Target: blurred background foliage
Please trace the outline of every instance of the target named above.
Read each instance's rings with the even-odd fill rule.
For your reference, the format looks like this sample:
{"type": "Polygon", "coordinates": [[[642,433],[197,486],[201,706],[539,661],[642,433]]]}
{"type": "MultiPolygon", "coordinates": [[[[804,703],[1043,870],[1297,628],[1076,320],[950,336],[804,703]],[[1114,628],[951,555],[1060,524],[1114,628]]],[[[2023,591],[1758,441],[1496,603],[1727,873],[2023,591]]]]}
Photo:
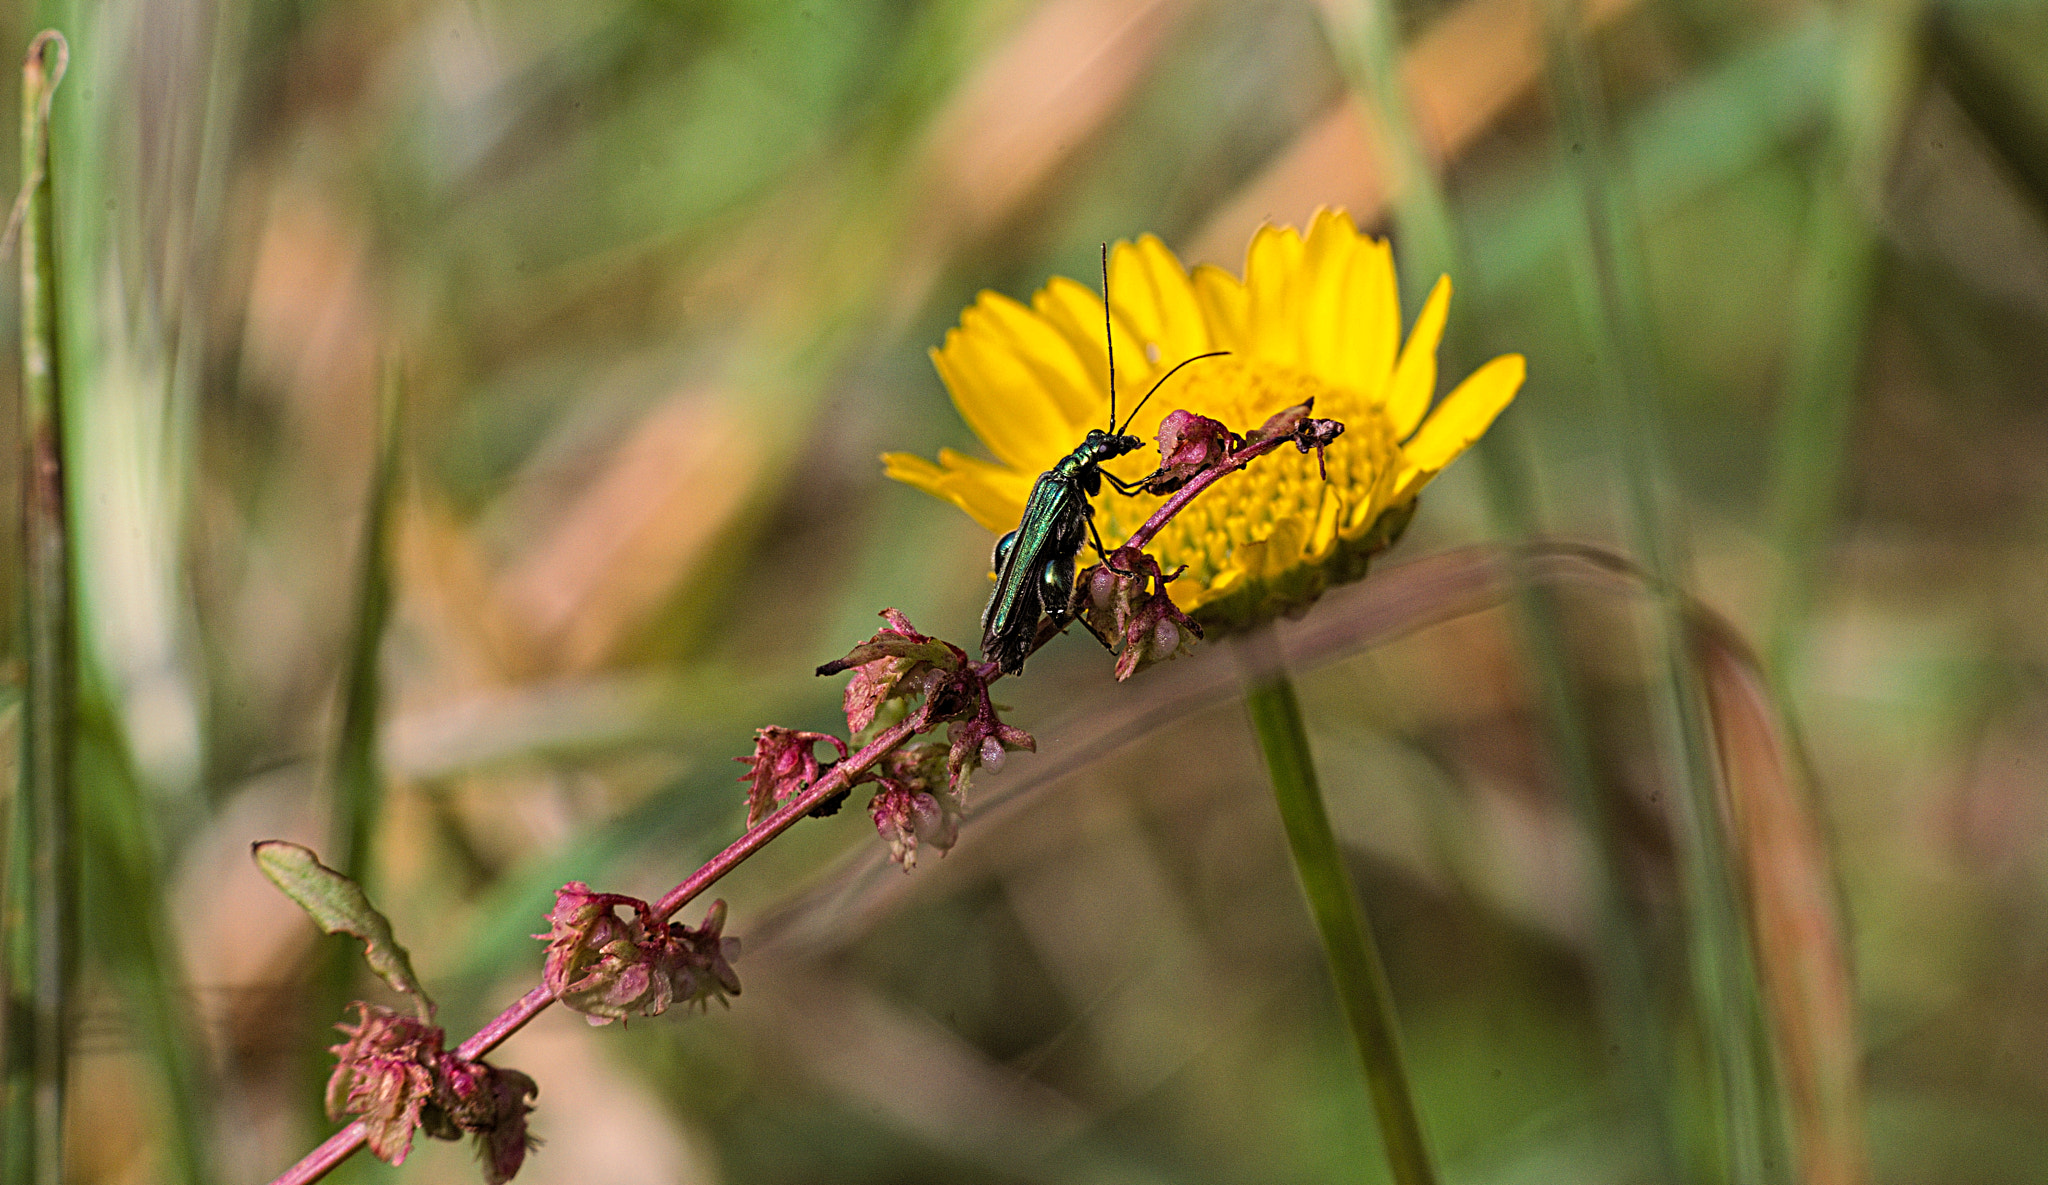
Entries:
{"type": "MultiPolygon", "coordinates": [[[[1388,13],[1413,122],[1386,136],[1342,64],[1358,13],[1301,0],[109,0],[12,10],[10,45],[51,24],[70,35],[73,64],[54,116],[82,649],[88,963],[71,1113],[78,1181],[267,1181],[325,1133],[313,1103],[340,1001],[368,989],[248,863],[251,839],[293,837],[361,870],[461,1035],[535,981],[540,917],[567,878],[653,898],[739,830],[738,766],[756,725],[831,726],[839,687],[808,672],[869,633],[884,604],[955,640],[974,636],[989,539],[955,510],[880,480],[879,451],[974,447],[923,355],[980,287],[1024,297],[1053,272],[1091,278],[1098,242],[1156,231],[1188,259],[1237,268],[1252,228],[1338,204],[1394,234],[1411,316],[1438,265],[1457,268],[1447,372],[1508,349],[1529,355],[1530,382],[1491,440],[1432,489],[1389,577],[1319,605],[1295,643],[1325,782],[1388,955],[1425,1118],[1451,1182],[1745,1180],[1727,1160],[1695,979],[1679,781],[1658,716],[1661,661],[1640,584],[1553,579],[1547,652],[1506,594],[1432,603],[1425,556],[1541,532],[1642,552],[1755,644],[1795,737],[1772,800],[1825,835],[1789,856],[1819,929],[1755,934],[1757,972],[1832,970],[1827,895],[1839,892],[1852,978],[1785,1024],[1853,1036],[1834,1080],[1852,1123],[1819,1157],[1799,1119],[1758,1180],[2033,1182],[2048,1155],[2048,55],[2048,6],[2011,0],[1417,0],[1388,13]],[[1453,238],[1428,244],[1400,162],[1405,142],[1439,170],[1453,238]],[[375,514],[385,370],[395,397],[375,514]]],[[[1330,1181],[1380,1173],[1376,1140],[1221,648],[1115,688],[1092,642],[1061,641],[1005,694],[1042,749],[985,778],[958,850],[901,877],[857,811],[801,827],[720,886],[747,947],[733,1010],[599,1031],[550,1013],[497,1055],[542,1083],[529,1181],[1330,1181]]],[[[467,1148],[428,1145],[400,1171],[410,1180],[474,1180],[467,1148]]],[[[1790,881],[1723,870],[1765,905],[1790,881]]]]}

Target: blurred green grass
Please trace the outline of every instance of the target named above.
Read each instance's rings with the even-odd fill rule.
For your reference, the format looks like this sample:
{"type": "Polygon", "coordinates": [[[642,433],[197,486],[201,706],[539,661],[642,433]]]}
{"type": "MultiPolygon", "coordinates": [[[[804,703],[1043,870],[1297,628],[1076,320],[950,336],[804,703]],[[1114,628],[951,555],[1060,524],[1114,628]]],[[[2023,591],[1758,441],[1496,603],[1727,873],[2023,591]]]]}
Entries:
{"type": "MultiPolygon", "coordinates": [[[[838,689],[808,675],[894,605],[945,637],[972,635],[989,540],[953,510],[880,481],[877,452],[973,446],[923,356],[980,287],[1024,296],[1052,273],[1089,277],[1098,242],[1145,232],[1226,267],[1259,216],[1298,223],[1324,202],[1384,225],[1389,193],[1354,138],[1316,139],[1345,101],[1346,75],[1311,4],[1145,0],[331,4],[120,0],[12,13],[14,43],[58,23],[74,49],[55,119],[88,734],[81,788],[100,823],[87,874],[87,999],[73,1073],[77,1179],[268,1180],[320,1134],[300,1081],[334,1018],[313,1008],[314,934],[246,865],[249,839],[326,840],[385,361],[408,376],[391,507],[371,884],[462,1032],[531,983],[547,893],[572,877],[653,896],[737,831],[737,765],[756,725],[828,725],[838,689]]],[[[1614,334],[1590,306],[1580,139],[1563,133],[1538,5],[1439,2],[1399,8],[1421,152],[1436,158],[1464,265],[1451,315],[1473,356],[1525,352],[1532,379],[1502,428],[1520,456],[1490,495],[1473,461],[1438,482],[1396,560],[1536,531],[1646,552],[1625,492],[1643,462],[1686,588],[1768,649],[1832,845],[1854,961],[1872,1181],[2020,1182],[2048,1163],[2048,1037],[2043,781],[2048,772],[2048,634],[2041,625],[2048,442],[2048,8],[2018,1],[1604,4],[1585,15],[1581,79],[1607,123],[1608,183],[1638,268],[1643,365],[1667,455],[1646,458],[1599,392],[1614,334]]],[[[1379,1172],[1358,1082],[1235,707],[1213,704],[1140,729],[993,815],[910,879],[877,873],[859,812],[800,829],[723,885],[737,933],[783,918],[737,966],[748,988],[731,1013],[600,1031],[538,1029],[498,1055],[542,1081],[531,1180],[1324,1180],[1379,1172]],[[832,917],[833,940],[790,937],[789,909],[832,917]]],[[[1687,978],[1688,901],[1650,619],[1564,586],[1554,611],[1564,679],[1548,685],[1514,614],[1483,614],[1333,660],[1301,683],[1333,810],[1383,934],[1430,1131],[1449,1181],[1722,1180],[1701,1005],[1687,978]],[[1556,688],[1569,694],[1615,834],[1593,846],[1558,753],[1556,688]],[[1619,1046],[1629,1007],[1669,1065],[1647,1098],[1619,1046]],[[1632,933],[1645,974],[1615,978],[1607,944],[1632,933]]],[[[1059,749],[1063,706],[1163,702],[1174,665],[1112,693],[1090,643],[1068,638],[1007,695],[1043,747],[981,783],[991,797],[1059,749]]],[[[470,1180],[467,1150],[431,1148],[403,1173],[470,1180]]],[[[1405,292],[1433,278],[1396,218],[1405,292]]],[[[0,582],[20,596],[19,541],[6,535],[0,582]]]]}

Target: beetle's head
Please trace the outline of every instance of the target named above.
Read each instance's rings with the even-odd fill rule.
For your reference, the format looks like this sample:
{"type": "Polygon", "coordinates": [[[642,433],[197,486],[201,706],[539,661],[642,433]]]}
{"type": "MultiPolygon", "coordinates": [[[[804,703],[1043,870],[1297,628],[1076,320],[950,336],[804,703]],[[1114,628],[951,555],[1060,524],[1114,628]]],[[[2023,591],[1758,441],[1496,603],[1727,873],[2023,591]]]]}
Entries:
{"type": "Polygon", "coordinates": [[[1142,438],[1091,428],[1082,445],[1092,459],[1099,462],[1124,456],[1142,449],[1145,444],[1142,438]]]}

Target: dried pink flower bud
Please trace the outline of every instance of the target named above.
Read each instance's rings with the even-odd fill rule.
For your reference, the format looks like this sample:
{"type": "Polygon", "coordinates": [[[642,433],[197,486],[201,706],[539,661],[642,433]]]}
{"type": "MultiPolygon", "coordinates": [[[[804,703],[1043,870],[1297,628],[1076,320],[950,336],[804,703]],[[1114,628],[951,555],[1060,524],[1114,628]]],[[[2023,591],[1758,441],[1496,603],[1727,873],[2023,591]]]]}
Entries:
{"type": "Polygon", "coordinates": [[[748,804],[748,827],[753,826],[773,812],[779,803],[807,788],[819,776],[820,768],[813,746],[821,741],[831,744],[842,761],[849,755],[846,743],[835,736],[771,726],[757,730],[756,746],[753,755],[734,759],[749,765],[749,772],[739,779],[749,783],[748,804]]]}
{"type": "Polygon", "coordinates": [[[905,745],[883,755],[874,774],[874,780],[898,784],[913,791],[936,793],[946,785],[947,749],[931,742],[905,745]]]}
{"type": "Polygon", "coordinates": [[[1110,554],[1107,563],[1091,567],[1086,574],[1089,596],[1081,608],[1082,621],[1104,644],[1118,654],[1117,679],[1126,680],[1142,666],[1187,652],[1202,635],[1201,628],[1172,603],[1165,586],[1181,574],[1164,575],[1154,557],[1128,546],[1110,554]]]}
{"type": "Polygon", "coordinates": [[[467,1061],[449,1053],[442,1053],[438,1059],[435,1096],[422,1111],[421,1124],[428,1134],[445,1139],[456,1139],[464,1130],[474,1130],[495,1122],[496,1105],[490,1085],[492,1067],[482,1061],[467,1061]]]}
{"type": "Polygon", "coordinates": [[[868,806],[879,835],[890,845],[891,859],[903,866],[906,872],[914,869],[920,845],[928,846],[943,854],[955,844],[958,833],[958,809],[949,796],[943,797],[886,778],[868,806]]]}
{"type": "Polygon", "coordinates": [[[973,770],[979,766],[997,769],[1003,762],[1005,752],[1011,750],[1035,751],[1035,739],[1027,732],[1007,725],[998,718],[984,691],[980,708],[972,715],[949,726],[947,737],[949,742],[947,769],[949,786],[955,798],[963,801],[973,770]]]}
{"type": "Polygon", "coordinates": [[[329,1117],[357,1116],[363,1121],[372,1153],[388,1163],[401,1164],[410,1152],[415,1127],[436,1138],[452,1140],[474,1133],[489,1185],[502,1185],[515,1175],[534,1141],[526,1131],[527,1099],[538,1094],[537,1084],[521,1072],[463,1059],[443,1050],[443,1029],[377,1005],[357,1002],[358,1024],[338,1026],[349,1039],[333,1048],[338,1060],[326,1090],[329,1117]]]}
{"type": "Polygon", "coordinates": [[[703,925],[695,930],[678,923],[657,923],[647,902],[623,895],[594,893],[583,882],[571,882],[558,891],[556,908],[548,915],[552,930],[542,937],[549,942],[543,982],[565,1006],[585,1014],[591,1025],[602,1025],[631,1015],[658,1016],[679,999],[687,1006],[739,993],[739,981],[729,962],[739,956],[739,940],[720,936],[726,912],[723,901],[714,903],[703,925]],[[613,911],[618,906],[628,906],[634,917],[623,920],[613,911]]]}
{"type": "Polygon", "coordinates": [[[882,701],[917,695],[923,702],[905,721],[920,732],[948,722],[947,746],[911,745],[884,755],[876,767],[857,780],[881,783],[868,808],[880,834],[890,844],[892,858],[910,869],[921,845],[945,851],[955,842],[964,796],[972,770],[984,764],[1000,765],[1007,750],[1036,749],[1030,734],[1002,723],[987,690],[993,665],[972,663],[959,648],[919,633],[895,610],[883,611],[890,624],[844,658],[817,668],[821,676],[859,667],[845,694],[849,725],[857,732],[871,723],[882,701]]]}
{"type": "Polygon", "coordinates": [[[1174,605],[1163,589],[1141,606],[1126,631],[1124,648],[1117,663],[1116,671],[1119,681],[1127,679],[1141,667],[1191,652],[1194,642],[1202,638],[1201,628],[1174,605]]]}
{"type": "Polygon", "coordinates": [[[1086,586],[1089,591],[1087,604],[1099,613],[1111,611],[1123,586],[1124,580],[1117,571],[1106,565],[1097,564],[1086,570],[1086,586]]]}
{"type": "Polygon", "coordinates": [[[442,1028],[374,1004],[355,1002],[357,1024],[336,1026],[348,1039],[330,1049],[338,1058],[326,1089],[326,1110],[333,1120],[350,1114],[363,1120],[372,1153],[389,1164],[401,1164],[410,1152],[413,1129],[419,1125],[422,1107],[432,1099],[444,1035],[442,1028]]]}
{"type": "Polygon", "coordinates": [[[476,1136],[476,1147],[488,1185],[503,1185],[515,1176],[528,1153],[539,1143],[528,1131],[526,1117],[533,1109],[525,1100],[537,1096],[538,1088],[531,1078],[515,1070],[488,1067],[490,1071],[489,1084],[493,1106],[489,1126],[465,1128],[476,1136]]]}
{"type": "Polygon", "coordinates": [[[1256,444],[1282,437],[1294,436],[1307,420],[1315,402],[1311,399],[1303,403],[1284,408],[1271,416],[1258,428],[1250,432],[1246,438],[1247,443],[1256,444]]]}
{"type": "Polygon", "coordinates": [[[602,962],[615,947],[633,945],[635,925],[621,921],[612,910],[614,905],[632,903],[635,899],[592,891],[585,882],[574,881],[558,890],[555,908],[546,916],[551,928],[547,935],[535,935],[549,942],[544,964],[544,984],[559,997],[576,989],[587,978],[591,968],[602,962]]]}
{"type": "Polygon", "coordinates": [[[526,1117],[532,1110],[525,1100],[538,1094],[538,1086],[525,1074],[481,1061],[467,1061],[449,1053],[441,1055],[435,1096],[422,1111],[421,1128],[436,1138],[454,1140],[466,1133],[475,1135],[478,1154],[488,1185],[500,1185],[512,1179],[538,1141],[527,1132],[526,1117]]]}
{"type": "Polygon", "coordinates": [[[1160,468],[1145,481],[1147,491],[1157,494],[1169,493],[1185,485],[1201,472],[1223,461],[1232,449],[1243,446],[1244,441],[1220,422],[1182,409],[1171,412],[1162,420],[1157,436],[1161,457],[1160,468]]]}
{"type": "Polygon", "coordinates": [[[741,939],[721,935],[728,911],[725,902],[714,901],[700,926],[694,930],[679,923],[668,923],[660,951],[654,959],[660,977],[666,981],[665,995],[685,1008],[695,1006],[706,1010],[714,998],[723,1004],[728,996],[741,994],[741,984],[730,962],[741,955],[741,939]]]}

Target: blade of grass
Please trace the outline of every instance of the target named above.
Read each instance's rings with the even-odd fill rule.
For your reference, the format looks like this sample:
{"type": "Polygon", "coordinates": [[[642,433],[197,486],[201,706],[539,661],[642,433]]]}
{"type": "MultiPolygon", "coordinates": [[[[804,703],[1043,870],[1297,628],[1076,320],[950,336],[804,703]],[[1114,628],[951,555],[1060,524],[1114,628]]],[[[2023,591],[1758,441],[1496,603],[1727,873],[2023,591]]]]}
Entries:
{"type": "Polygon", "coordinates": [[[1628,528],[1652,582],[1655,610],[1651,661],[1660,673],[1654,706],[1661,742],[1681,790],[1679,835],[1691,976],[1715,1092],[1716,1176],[1738,1182],[1784,1181],[1787,1165],[1767,1029],[1764,1025],[1740,871],[1733,863],[1721,810],[1721,791],[1698,677],[1683,646],[1683,576],[1687,563],[1682,525],[1671,503],[1657,371],[1637,225],[1583,50],[1572,0],[1550,0],[1546,28],[1559,130],[1584,217],[1591,297],[1587,315],[1601,391],[1611,422],[1618,426],[1628,528]]]}
{"type": "MultiPolygon", "coordinates": [[[[1599,908],[1595,968],[1604,1023],[1622,1052],[1624,1078],[1636,1107],[1653,1115],[1664,1166],[1674,1173],[1680,1156],[1671,1065],[1660,1041],[1651,988],[1649,938],[1631,912],[1623,879],[1624,845],[1611,808],[1617,789],[1603,784],[1592,749],[1593,736],[1576,679],[1568,666],[1565,633],[1555,599],[1516,564],[1515,599],[1521,645],[1535,676],[1549,745],[1579,825],[1590,841],[1587,873],[1599,908]]],[[[1378,112],[1393,176],[1395,222],[1404,234],[1405,274],[1426,285],[1441,271],[1468,278],[1475,274],[1437,173],[1410,113],[1393,36],[1396,15],[1388,0],[1334,0],[1325,6],[1340,63],[1351,86],[1378,112]]],[[[1541,531],[1535,507],[1531,444],[1518,417],[1509,416],[1475,448],[1492,520],[1514,538],[1531,539],[1541,531]]],[[[1442,352],[1452,373],[1463,373],[1481,358],[1473,326],[1487,322],[1482,288],[1474,283],[1466,291],[1482,293],[1472,314],[1450,319],[1442,352]]]]}
{"type": "Polygon", "coordinates": [[[1772,515],[1774,540],[1782,565],[1766,646],[1771,667],[1783,680],[1813,601],[1843,475],[1849,425],[1878,257],[1871,220],[1881,196],[1884,171],[1918,71],[1912,60],[1912,34],[1919,25],[1913,0],[1870,0],[1849,12],[1836,68],[1831,124],[1805,235],[1809,245],[1774,452],[1772,515]]]}
{"type": "Polygon", "coordinates": [[[374,829],[381,806],[382,788],[376,753],[381,686],[378,659],[391,605],[389,538],[396,478],[402,379],[396,364],[387,364],[381,387],[376,425],[374,466],[368,487],[358,556],[354,609],[345,668],[341,677],[341,710],[330,767],[331,813],[327,850],[321,854],[330,865],[362,884],[372,872],[374,829]]]}
{"type": "MultiPolygon", "coordinates": [[[[187,575],[184,571],[204,334],[166,329],[174,321],[194,325],[206,312],[204,269],[166,263],[207,259],[202,239],[225,233],[217,199],[226,136],[207,136],[203,169],[216,200],[190,203],[173,170],[152,173],[131,154],[135,109],[155,111],[150,140],[159,160],[182,159],[190,137],[174,85],[136,62],[180,60],[147,34],[169,27],[161,16],[134,25],[142,40],[99,37],[100,30],[127,26],[118,9],[54,0],[48,5],[80,51],[67,99],[53,114],[52,150],[64,181],[57,250],[70,276],[109,282],[67,282],[60,311],[71,431],[80,662],[78,763],[84,952],[114,991],[143,1076],[136,1086],[153,1105],[135,1118],[151,1133],[154,1175],[169,1183],[219,1180],[210,1152],[218,1090],[173,921],[168,869],[198,788],[199,719],[180,722],[185,753],[171,755],[148,736],[166,718],[136,694],[138,671],[154,683],[185,663],[177,638],[187,575]],[[154,214],[137,217],[130,167],[141,167],[154,214]],[[137,600],[149,605],[143,633],[135,633],[137,600]],[[167,227],[181,221],[198,239],[167,227]]],[[[197,28],[216,30],[214,82],[222,78],[219,30],[246,17],[230,5],[197,28]]],[[[213,127],[234,104],[235,87],[206,86],[213,127]]],[[[195,686],[186,670],[171,677],[183,692],[195,686]]]]}
{"type": "MultiPolygon", "coordinates": [[[[378,719],[381,700],[380,655],[391,603],[390,538],[397,470],[402,378],[398,364],[387,361],[379,393],[373,459],[357,556],[354,615],[339,685],[340,711],[329,762],[330,822],[322,861],[361,885],[374,890],[375,860],[374,837],[383,802],[383,789],[377,757],[378,719]]],[[[308,1027],[320,1038],[307,1041],[306,1094],[317,1105],[312,1122],[324,1115],[325,1086],[332,1069],[326,1038],[352,998],[362,969],[361,952],[350,943],[329,943],[309,995],[308,1027]]]]}
{"type": "Polygon", "coordinates": [[[1986,22],[1982,13],[1976,22],[1944,5],[1930,12],[1927,23],[1927,66],[1994,149],[2040,212],[2048,213],[2048,111],[2012,76],[2019,65],[2013,51],[1997,52],[1996,15],[1986,22]],[[1993,24],[1991,31],[1976,27],[1980,22],[1993,24]]]}
{"type": "MultiPolygon", "coordinates": [[[[1814,17],[1740,52],[1631,122],[1622,152],[1634,163],[1638,197],[1645,210],[1664,209],[1715,180],[1750,166],[1776,145],[1810,125],[1826,109],[1828,72],[1838,43],[1833,23],[1814,17]]],[[[1580,204],[1571,160],[1539,189],[1486,219],[1489,230],[1477,236],[1476,245],[1488,251],[1481,275],[1496,291],[1538,274],[1539,260],[1558,250],[1569,233],[1564,226],[1580,204]]],[[[1499,483],[1489,479],[1494,505],[1512,516],[1527,516],[1526,501],[1496,490],[1499,483]]],[[[1667,1175],[1679,1176],[1679,1131],[1666,1116],[1667,1175]]],[[[1801,1152],[1815,1140],[1795,1092],[1791,1098],[1801,1152]]],[[[1545,615],[1526,615],[1532,646],[1544,646],[1545,615]]],[[[1551,707],[1577,712],[1577,704],[1569,695],[1546,695],[1551,707]]],[[[1666,1087],[1651,1087],[1668,1112],[1677,1094],[1666,1087]]],[[[1483,445],[1512,443],[1498,430],[1483,445]]],[[[1577,730],[1552,728],[1554,737],[1571,738],[1577,730]]],[[[1481,456],[1515,458],[1510,448],[1481,456]]],[[[1752,884],[1753,909],[1765,908],[1752,884]]],[[[1547,664],[1538,664],[1537,675],[1551,678],[1547,664]]],[[[1548,597],[1539,586],[1530,595],[1548,597]]],[[[1837,1154],[1832,1163],[1854,1159],[1837,1154]]]]}
{"type": "MultiPolygon", "coordinates": [[[[1391,989],[1376,945],[1329,822],[1295,692],[1268,638],[1268,670],[1256,675],[1246,695],[1296,869],[1322,941],[1333,980],[1363,1066],[1388,1161],[1397,1183],[1426,1182],[1436,1180],[1404,1067],[1391,989]]],[[[1387,0],[1330,0],[1323,7],[1332,47],[1349,86],[1361,98],[1386,149],[1383,160],[1405,257],[1400,273],[1413,296],[1427,292],[1458,254],[1455,231],[1434,163],[1427,158],[1411,113],[1395,28],[1396,15],[1387,0]]]]}
{"type": "Polygon", "coordinates": [[[26,917],[35,897],[31,872],[35,855],[24,720],[18,726],[15,794],[10,799],[4,909],[0,914],[0,937],[5,939],[5,967],[0,972],[0,985],[5,987],[5,1009],[0,1014],[0,1185],[17,1185],[30,1181],[36,1135],[34,1110],[36,1034],[30,1023],[34,1020],[33,967],[37,953],[26,917]]]}
{"type": "MultiPolygon", "coordinates": [[[[1576,821],[1588,840],[1587,876],[1598,911],[1592,963],[1603,1026],[1621,1050],[1621,1089],[1637,1113],[1646,1116],[1654,1137],[1648,1140],[1668,1178],[1682,1177],[1683,1127],[1679,1113],[1681,1097],[1653,983],[1652,940],[1632,903],[1624,872],[1627,846],[1618,809],[1627,790],[1602,775],[1585,687],[1568,660],[1570,645],[1556,591],[1537,580],[1525,556],[1518,551],[1511,556],[1516,632],[1534,678],[1546,738],[1576,821]]],[[[1514,476],[1529,458],[1525,439],[1497,449],[1485,475],[1492,515],[1522,538],[1533,538],[1537,529],[1526,499],[1515,492],[1534,487],[1528,475],[1514,476]]]]}
{"type": "MultiPolygon", "coordinates": [[[[1914,0],[1869,0],[1847,13],[1829,123],[1806,238],[1809,246],[1786,380],[1785,406],[1774,441],[1772,520],[1781,569],[1767,639],[1770,670],[1784,703],[1800,640],[1817,595],[1847,455],[1850,424],[1879,257],[1872,220],[1907,103],[1917,88],[1914,35],[1923,25],[1914,0]]],[[[1831,886],[1807,871],[1806,853],[1820,844],[1809,821],[1781,805],[1797,792],[1785,786],[1793,763],[1766,728],[1740,726],[1757,713],[1755,694],[1721,663],[1708,662],[1714,708],[1725,719],[1721,731],[1735,823],[1748,830],[1759,974],[1774,1025],[1801,1180],[1832,1184],[1866,1179],[1852,1013],[1846,971],[1814,956],[1837,945],[1812,941],[1816,919],[1829,922],[1831,886]],[[1736,743],[1761,734],[1764,742],[1736,743]]]]}
{"type": "MultiPolygon", "coordinates": [[[[1268,661],[1268,669],[1254,672],[1245,700],[1261,747],[1294,864],[1326,954],[1332,980],[1364,1070],[1390,1169],[1397,1185],[1431,1185],[1436,1179],[1405,1070],[1391,988],[1368,922],[1335,837],[1323,800],[1300,708],[1290,678],[1268,661]]],[[[1273,653],[1270,636],[1265,637],[1268,660],[1273,653]]]]}
{"type": "Polygon", "coordinates": [[[50,172],[49,116],[51,99],[67,65],[68,47],[60,34],[48,30],[33,39],[23,69],[22,190],[9,231],[18,231],[21,285],[24,621],[27,678],[16,856],[24,859],[9,885],[20,894],[8,908],[9,1021],[0,1179],[56,1185],[64,1179],[63,1137],[67,1041],[72,1011],[71,990],[78,956],[77,911],[78,859],[72,830],[77,670],[66,499],[53,188],[50,172]]]}

